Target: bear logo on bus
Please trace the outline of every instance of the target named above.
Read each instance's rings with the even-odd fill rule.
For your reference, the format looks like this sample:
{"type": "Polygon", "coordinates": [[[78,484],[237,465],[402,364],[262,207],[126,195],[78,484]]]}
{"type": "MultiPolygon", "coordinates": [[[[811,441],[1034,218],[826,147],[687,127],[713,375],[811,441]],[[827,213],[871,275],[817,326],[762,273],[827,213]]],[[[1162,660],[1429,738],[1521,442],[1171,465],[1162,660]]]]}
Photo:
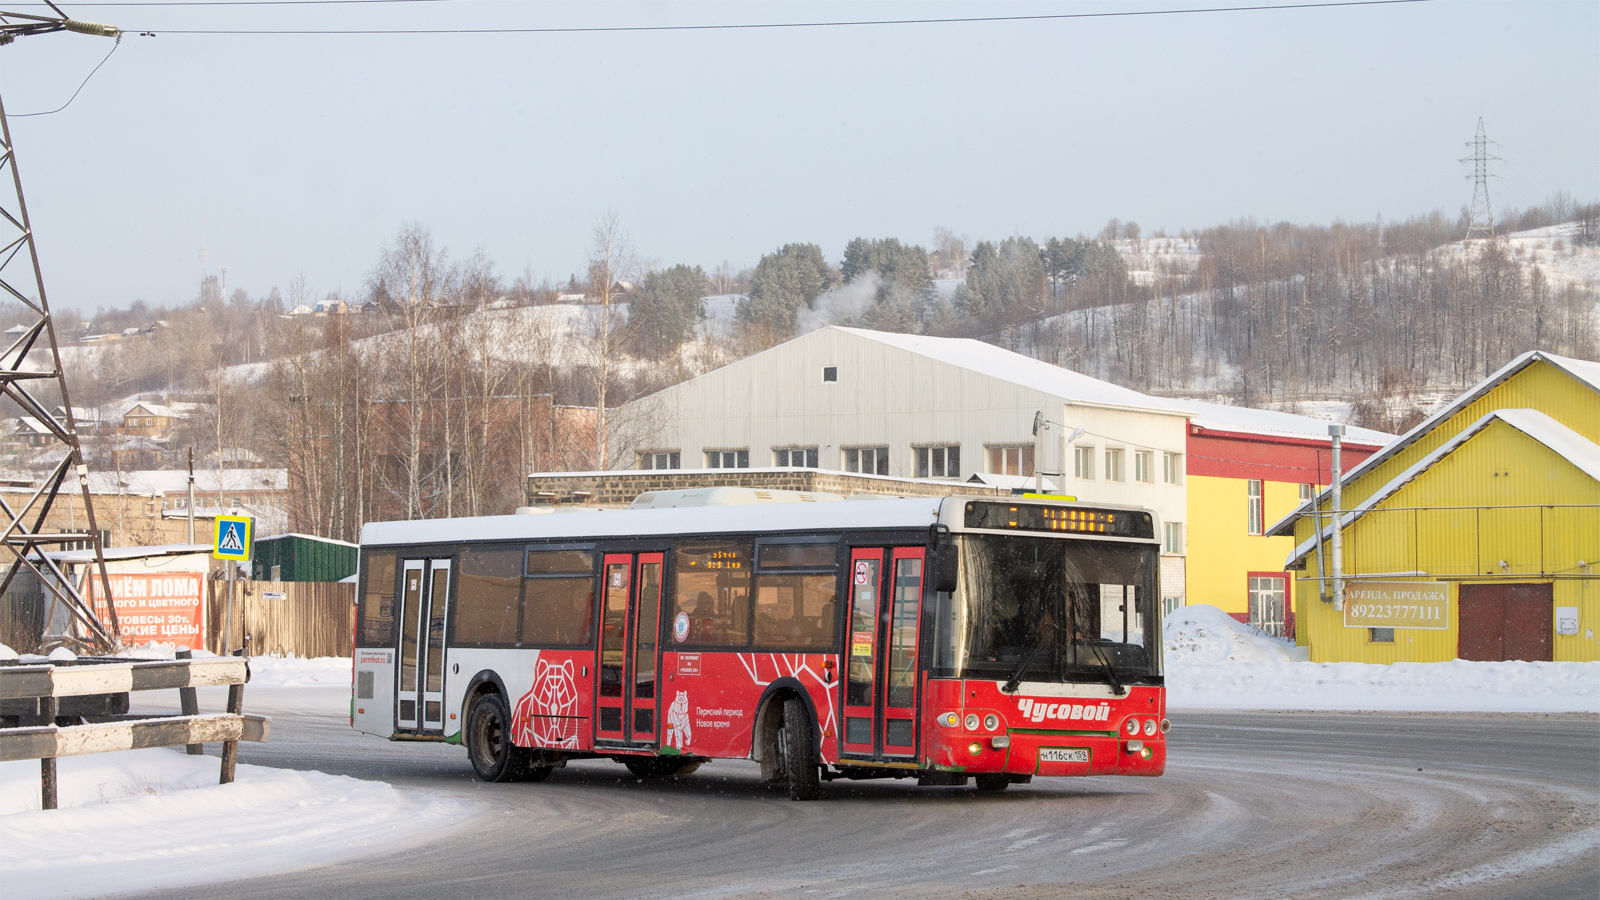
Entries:
{"type": "Polygon", "coordinates": [[[578,749],[579,743],[576,714],[578,697],[574,675],[574,662],[569,659],[556,664],[540,657],[536,662],[532,687],[517,703],[513,716],[513,741],[520,746],[551,747],[578,749]]]}
{"type": "Polygon", "coordinates": [[[689,705],[686,691],[679,691],[667,711],[667,724],[666,745],[685,752],[690,744],[692,732],[689,713],[689,705]]]}

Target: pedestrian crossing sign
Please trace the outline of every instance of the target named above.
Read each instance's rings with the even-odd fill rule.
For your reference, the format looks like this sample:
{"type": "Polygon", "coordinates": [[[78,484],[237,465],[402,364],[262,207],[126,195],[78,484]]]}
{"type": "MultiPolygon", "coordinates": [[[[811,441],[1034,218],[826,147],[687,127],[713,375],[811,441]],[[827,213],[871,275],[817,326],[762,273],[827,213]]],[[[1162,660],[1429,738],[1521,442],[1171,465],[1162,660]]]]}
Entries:
{"type": "Polygon", "coordinates": [[[216,529],[213,553],[214,558],[228,560],[248,562],[251,557],[253,518],[246,516],[219,515],[216,520],[216,529]]]}

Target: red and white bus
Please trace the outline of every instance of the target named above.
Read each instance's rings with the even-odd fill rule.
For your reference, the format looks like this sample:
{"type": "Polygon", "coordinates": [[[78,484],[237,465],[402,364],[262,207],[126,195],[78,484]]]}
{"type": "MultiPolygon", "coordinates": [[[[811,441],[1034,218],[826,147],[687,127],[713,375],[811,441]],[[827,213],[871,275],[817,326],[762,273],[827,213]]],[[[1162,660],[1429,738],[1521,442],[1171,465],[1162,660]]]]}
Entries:
{"type": "Polygon", "coordinates": [[[1167,726],[1161,665],[1157,525],[1150,511],[1033,499],[954,496],[544,514],[369,524],[363,529],[351,723],[359,731],[393,739],[462,742],[478,775],[487,781],[539,780],[572,759],[611,758],[641,776],[686,773],[708,758],[756,759],[766,779],[799,800],[817,797],[821,780],[915,776],[921,783],[995,790],[1039,776],[1162,774],[1167,726]]]}

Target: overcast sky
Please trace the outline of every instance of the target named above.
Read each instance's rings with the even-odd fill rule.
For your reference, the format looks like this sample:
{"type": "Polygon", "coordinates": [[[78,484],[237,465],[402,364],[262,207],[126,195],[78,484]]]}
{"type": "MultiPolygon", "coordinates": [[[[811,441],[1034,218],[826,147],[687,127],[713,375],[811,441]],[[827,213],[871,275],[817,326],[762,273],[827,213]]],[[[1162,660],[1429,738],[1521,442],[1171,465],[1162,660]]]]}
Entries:
{"type": "MultiPolygon", "coordinates": [[[[645,260],[747,266],[785,242],[818,242],[832,262],[854,235],[930,243],[936,225],[976,239],[1094,233],[1112,216],[1175,232],[1241,217],[1311,223],[1458,211],[1471,197],[1461,159],[1481,115],[1497,148],[1495,207],[1538,204],[1556,187],[1600,199],[1600,3],[1464,2],[1079,20],[682,32],[378,36],[193,36],[162,31],[183,28],[519,27],[805,21],[1177,8],[1180,3],[556,4],[497,0],[229,9],[63,4],[74,17],[159,32],[152,38],[131,33],[65,112],[11,122],[52,303],[84,309],[193,299],[203,266],[257,296],[304,273],[313,292],[359,293],[381,246],[407,221],[421,222],[458,258],[481,246],[508,279],[525,271],[559,280],[581,269],[596,216],[613,209],[645,260]]],[[[0,91],[10,114],[60,107],[112,45],[103,38],[58,33],[0,47],[0,91]]]]}

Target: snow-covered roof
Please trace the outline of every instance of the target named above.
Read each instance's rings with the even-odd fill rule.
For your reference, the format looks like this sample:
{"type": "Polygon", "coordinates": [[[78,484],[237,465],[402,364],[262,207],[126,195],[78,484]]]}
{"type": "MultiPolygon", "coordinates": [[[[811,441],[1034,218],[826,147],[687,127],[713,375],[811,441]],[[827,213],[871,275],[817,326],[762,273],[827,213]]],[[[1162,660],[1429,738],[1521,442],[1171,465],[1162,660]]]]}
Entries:
{"type": "MultiPolygon", "coordinates": [[[[1317,440],[1324,442],[1332,441],[1327,430],[1330,421],[1293,413],[1227,405],[1195,400],[1173,398],[1162,402],[1190,413],[1192,424],[1210,430],[1317,440]]],[[[1371,429],[1347,425],[1343,442],[1381,448],[1394,439],[1395,435],[1371,429]]]]}
{"type": "MultiPolygon", "coordinates": [[[[1502,409],[1487,413],[1391,480],[1377,491],[1341,516],[1341,527],[1346,527],[1425,472],[1495,421],[1501,421],[1534,439],[1574,465],[1596,481],[1600,481],[1600,446],[1545,413],[1531,409],[1502,409]]],[[[1298,545],[1286,564],[1293,565],[1316,549],[1317,535],[1313,535],[1298,545]]],[[[1331,515],[1329,524],[1321,529],[1325,538],[1332,533],[1331,515]]]]}
{"type": "MultiPolygon", "coordinates": [[[[198,554],[209,554],[212,549],[211,544],[177,544],[131,547],[121,547],[105,548],[102,553],[107,561],[198,554]]],[[[93,549],[50,552],[45,555],[54,561],[68,563],[83,563],[92,562],[95,557],[93,549]]]]}
{"type": "Polygon", "coordinates": [[[132,415],[145,415],[165,417],[182,417],[198,408],[199,404],[194,403],[176,402],[168,404],[160,404],[144,401],[137,401],[122,414],[125,417],[132,415]],[[142,409],[146,411],[142,413],[137,411],[142,409]]]}
{"type": "Polygon", "coordinates": [[[702,533],[772,532],[779,521],[783,530],[797,532],[844,527],[855,529],[888,528],[925,528],[936,522],[944,497],[877,499],[846,503],[803,503],[784,506],[781,517],[775,517],[772,508],[766,505],[695,507],[660,510],[593,510],[583,515],[561,513],[372,523],[364,525],[360,537],[362,545],[425,544],[499,540],[623,537],[702,533]]]}
{"type": "MultiPolygon", "coordinates": [[[[1013,475],[977,472],[972,474],[966,479],[966,483],[976,483],[1004,489],[1033,491],[1036,486],[1035,476],[1013,475]]],[[[1042,483],[1044,490],[1052,492],[1057,489],[1056,482],[1048,478],[1043,478],[1042,483]]]]}
{"type": "Polygon", "coordinates": [[[841,326],[828,326],[835,330],[933,359],[943,363],[1055,396],[1069,403],[1183,415],[1188,414],[1167,400],[1122,387],[977,340],[882,332],[841,326]]]}
{"type": "MultiPolygon", "coordinates": [[[[146,494],[160,492],[171,495],[185,493],[188,488],[188,470],[137,470],[120,472],[102,470],[89,472],[91,489],[97,493],[123,493],[146,494]]],[[[200,469],[195,472],[195,491],[201,494],[222,491],[279,491],[287,489],[287,470],[280,468],[221,469],[220,477],[217,469],[200,469]]]]}
{"type": "MultiPolygon", "coordinates": [[[[1600,393],[1600,363],[1560,356],[1542,351],[1529,351],[1520,355],[1394,440],[1377,453],[1370,456],[1344,474],[1343,480],[1347,483],[1373,469],[1406,448],[1497,386],[1537,361],[1544,361],[1563,371],[1581,383],[1600,393]]],[[[1314,504],[1331,495],[1331,488],[1326,488],[1266,530],[1267,536],[1292,536],[1295,521],[1314,504]]]]}
{"type": "Polygon", "coordinates": [[[19,433],[30,432],[36,434],[48,434],[53,433],[40,420],[34,417],[22,416],[15,419],[16,426],[15,433],[19,433]]]}
{"type": "Polygon", "coordinates": [[[257,544],[281,539],[296,538],[350,547],[359,547],[359,544],[308,534],[290,532],[256,539],[257,544]]]}

